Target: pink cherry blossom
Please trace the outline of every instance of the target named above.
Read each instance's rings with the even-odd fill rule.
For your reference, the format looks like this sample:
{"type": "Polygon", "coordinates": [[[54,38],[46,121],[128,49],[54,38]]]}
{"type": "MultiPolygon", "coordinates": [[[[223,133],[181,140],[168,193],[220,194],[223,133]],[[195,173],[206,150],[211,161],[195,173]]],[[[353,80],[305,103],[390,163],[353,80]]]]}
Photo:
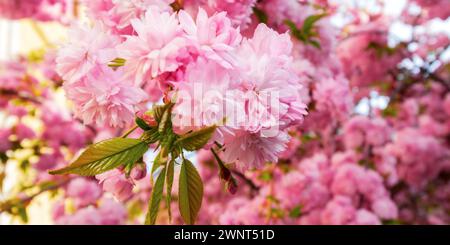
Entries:
{"type": "Polygon", "coordinates": [[[117,200],[123,202],[130,198],[132,196],[133,184],[131,180],[126,177],[122,171],[116,169],[96,176],[102,186],[103,190],[112,193],[117,200]]]}
{"type": "Polygon", "coordinates": [[[226,17],[226,12],[217,13],[209,17],[203,9],[199,9],[196,20],[195,22],[188,13],[181,11],[179,14],[180,23],[183,29],[186,34],[186,38],[192,46],[192,48],[196,54],[210,60],[217,62],[226,68],[231,68],[236,65],[236,62],[232,52],[239,44],[242,38],[238,29],[232,27],[230,19],[226,17]]]}
{"type": "Polygon", "coordinates": [[[146,94],[140,88],[133,85],[132,81],[126,80],[124,74],[121,69],[115,71],[107,67],[97,67],[95,72],[88,75],[84,78],[76,82],[70,83],[66,83],[64,87],[68,98],[74,101],[77,115],[87,124],[95,123],[98,124],[106,124],[112,127],[123,127],[133,121],[135,113],[139,110],[139,108],[146,99],[146,94]]]}
{"type": "Polygon", "coordinates": [[[139,85],[146,81],[156,77],[165,72],[173,72],[180,66],[181,62],[179,59],[183,57],[184,50],[186,45],[185,40],[182,36],[182,30],[176,15],[166,12],[161,12],[159,8],[151,7],[146,11],[144,16],[140,19],[132,19],[131,24],[136,32],[137,36],[127,36],[125,42],[118,46],[119,56],[127,60],[125,68],[126,74],[131,77],[134,82],[139,85]]]}
{"type": "Polygon", "coordinates": [[[66,44],[59,51],[56,60],[57,66],[56,64],[57,70],[60,76],[69,83],[77,82],[94,70],[96,70],[99,65],[105,65],[117,57],[115,47],[118,43],[118,38],[101,31],[99,27],[90,28],[83,26],[71,28],[69,35],[73,41],[66,44]]]}

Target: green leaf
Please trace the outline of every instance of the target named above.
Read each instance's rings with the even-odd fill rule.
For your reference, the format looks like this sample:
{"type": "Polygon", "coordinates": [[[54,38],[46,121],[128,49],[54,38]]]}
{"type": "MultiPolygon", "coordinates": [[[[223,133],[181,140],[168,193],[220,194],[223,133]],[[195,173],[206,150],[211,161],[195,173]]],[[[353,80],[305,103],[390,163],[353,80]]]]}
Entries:
{"type": "Polygon", "coordinates": [[[260,23],[264,23],[267,24],[268,20],[268,15],[262,10],[256,7],[254,7],[253,10],[253,12],[259,21],[260,23]]]}
{"type": "Polygon", "coordinates": [[[217,128],[216,126],[209,126],[211,127],[206,127],[197,131],[192,132],[184,135],[177,140],[176,139],[175,143],[183,148],[188,151],[195,151],[200,149],[204,147],[208,142],[217,128]]]}
{"type": "Polygon", "coordinates": [[[152,166],[151,172],[152,176],[156,170],[161,166],[161,153],[159,153],[155,158],[152,166]]]}
{"type": "Polygon", "coordinates": [[[163,114],[159,123],[158,128],[158,132],[161,134],[165,133],[167,130],[167,129],[171,127],[171,111],[170,109],[166,109],[163,114]]]}
{"type": "Polygon", "coordinates": [[[307,40],[302,31],[298,29],[298,28],[294,22],[288,19],[287,18],[284,22],[289,28],[291,32],[291,35],[298,39],[299,40],[303,42],[306,42],[307,40]]]}
{"type": "Polygon", "coordinates": [[[142,130],[147,131],[152,129],[142,118],[136,117],[135,122],[136,122],[136,126],[137,124],[142,130]]]}
{"type": "Polygon", "coordinates": [[[172,189],[174,178],[174,174],[175,160],[176,159],[172,158],[167,167],[166,182],[166,200],[168,212],[169,219],[170,223],[172,219],[171,207],[172,189]]]}
{"type": "Polygon", "coordinates": [[[154,104],[152,108],[152,113],[155,119],[158,123],[161,122],[163,116],[165,111],[173,106],[173,104],[169,103],[170,104],[160,105],[156,105],[154,104]]]}
{"type": "Polygon", "coordinates": [[[326,15],[327,14],[321,14],[317,15],[312,15],[307,18],[304,22],[302,28],[298,28],[296,24],[292,21],[288,19],[285,20],[284,23],[290,29],[291,33],[291,35],[300,41],[308,45],[310,45],[318,49],[321,49],[321,45],[320,45],[319,41],[312,39],[314,37],[318,36],[318,35],[313,29],[315,23],[326,15]]]}
{"type": "Polygon", "coordinates": [[[179,207],[180,213],[185,223],[189,225],[195,224],[196,219],[201,206],[203,195],[203,184],[199,174],[196,169],[190,161],[184,159],[181,169],[179,179],[179,207]]]}
{"type": "Polygon", "coordinates": [[[164,186],[166,169],[164,168],[163,168],[160,173],[153,188],[151,197],[149,203],[148,211],[145,222],[146,225],[153,225],[155,224],[158,213],[161,200],[162,199],[164,186]]]}
{"type": "Polygon", "coordinates": [[[143,141],[137,139],[125,138],[114,138],[97,143],[90,146],[80,155],[78,159],[68,166],[58,170],[50,171],[49,173],[54,175],[59,174],[76,174],[84,176],[93,176],[115,168],[121,165],[133,164],[141,158],[148,149],[148,145],[143,141]]]}
{"type": "Polygon", "coordinates": [[[149,130],[145,131],[142,137],[142,140],[146,142],[148,144],[152,144],[158,141],[159,140],[161,135],[159,133],[157,128],[152,128],[149,130]]]}
{"type": "Polygon", "coordinates": [[[28,223],[29,219],[26,208],[22,206],[19,206],[18,208],[18,212],[20,219],[21,217],[22,222],[27,223],[28,223]]]}
{"type": "Polygon", "coordinates": [[[301,205],[294,207],[289,213],[289,217],[293,218],[297,218],[301,216],[302,214],[302,209],[301,205]]]}
{"type": "Polygon", "coordinates": [[[309,40],[309,44],[310,44],[316,48],[319,49],[321,49],[321,44],[316,40],[309,40]]]}
{"type": "Polygon", "coordinates": [[[312,15],[307,17],[304,22],[303,25],[302,29],[304,33],[308,34],[311,33],[312,30],[315,23],[324,17],[328,15],[326,14],[320,14],[316,15],[312,15]]]}

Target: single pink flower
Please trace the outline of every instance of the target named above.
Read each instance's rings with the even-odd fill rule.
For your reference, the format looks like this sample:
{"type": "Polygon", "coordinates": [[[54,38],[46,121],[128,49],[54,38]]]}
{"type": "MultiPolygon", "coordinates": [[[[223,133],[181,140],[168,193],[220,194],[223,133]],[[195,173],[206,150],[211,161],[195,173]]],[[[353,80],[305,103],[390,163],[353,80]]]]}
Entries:
{"type": "Polygon", "coordinates": [[[176,14],[171,14],[167,12],[161,12],[157,7],[150,7],[141,19],[132,19],[131,24],[136,32],[137,36],[127,36],[125,42],[118,47],[120,57],[127,60],[126,64],[124,68],[128,76],[138,85],[159,75],[165,72],[174,72],[180,65],[179,57],[183,55],[183,50],[185,46],[186,42],[182,35],[182,30],[179,24],[176,14]]]}

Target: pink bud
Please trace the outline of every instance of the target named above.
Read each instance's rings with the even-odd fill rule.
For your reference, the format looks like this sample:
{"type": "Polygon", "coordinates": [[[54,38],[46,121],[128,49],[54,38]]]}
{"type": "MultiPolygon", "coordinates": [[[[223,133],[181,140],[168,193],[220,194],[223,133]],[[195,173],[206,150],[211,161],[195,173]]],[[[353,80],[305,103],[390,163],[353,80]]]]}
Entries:
{"type": "Polygon", "coordinates": [[[157,126],[158,124],[154,117],[154,116],[149,113],[144,113],[142,116],[142,118],[147,124],[148,125],[152,127],[157,126]]]}
{"type": "Polygon", "coordinates": [[[229,193],[233,195],[236,194],[236,193],[238,189],[237,183],[235,179],[234,178],[230,179],[227,183],[227,189],[229,193]]]}
{"type": "Polygon", "coordinates": [[[138,164],[131,170],[130,177],[134,180],[140,180],[146,177],[147,172],[145,164],[138,164]]]}

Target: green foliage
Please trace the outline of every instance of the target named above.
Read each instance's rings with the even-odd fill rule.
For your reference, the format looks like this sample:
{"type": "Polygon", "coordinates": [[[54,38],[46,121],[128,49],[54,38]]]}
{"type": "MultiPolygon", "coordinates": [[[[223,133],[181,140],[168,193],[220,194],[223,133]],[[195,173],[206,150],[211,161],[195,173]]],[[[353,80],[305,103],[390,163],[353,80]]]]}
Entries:
{"type": "Polygon", "coordinates": [[[168,211],[169,221],[171,221],[172,217],[171,209],[172,189],[174,178],[174,174],[175,160],[173,159],[170,160],[167,167],[166,180],[166,202],[168,211]]]}
{"type": "Polygon", "coordinates": [[[217,127],[215,126],[209,126],[211,127],[206,127],[201,129],[197,131],[191,132],[185,135],[184,135],[174,143],[180,146],[184,149],[188,151],[195,151],[200,149],[204,147],[208,142],[214,133],[217,127]]]}
{"type": "Polygon", "coordinates": [[[152,194],[149,203],[148,211],[145,222],[146,225],[151,225],[155,224],[159,209],[160,204],[163,194],[164,185],[166,172],[166,168],[162,168],[162,169],[159,175],[153,188],[152,194]]]}
{"type": "Polygon", "coordinates": [[[300,205],[295,207],[290,211],[289,216],[289,217],[294,218],[299,218],[302,214],[302,208],[300,205]]]}
{"type": "Polygon", "coordinates": [[[314,38],[318,37],[318,33],[315,30],[314,25],[321,19],[327,15],[325,14],[319,14],[317,15],[312,15],[306,18],[301,28],[298,28],[296,24],[292,21],[288,19],[284,21],[285,25],[290,29],[291,33],[291,35],[300,41],[308,45],[311,45],[319,49],[321,48],[321,46],[318,40],[314,39],[314,38]]]}
{"type": "Polygon", "coordinates": [[[179,209],[182,217],[185,223],[189,225],[195,224],[196,219],[201,206],[203,194],[203,184],[199,174],[196,169],[190,161],[184,159],[181,169],[179,180],[179,209]]]}
{"type": "Polygon", "coordinates": [[[145,131],[151,130],[152,129],[142,118],[136,117],[135,122],[138,127],[145,131]]]}
{"type": "Polygon", "coordinates": [[[106,140],[90,146],[80,155],[78,159],[68,166],[58,170],[50,171],[50,174],[76,174],[84,176],[93,176],[113,169],[121,165],[127,165],[132,164],[139,160],[148,149],[148,145],[143,141],[137,139],[123,138],[113,138],[115,139],[106,140]]]}
{"type": "Polygon", "coordinates": [[[253,12],[257,18],[260,23],[268,24],[267,23],[268,21],[268,17],[267,13],[266,13],[262,10],[256,7],[253,7],[253,12]]]}
{"type": "Polygon", "coordinates": [[[183,160],[179,178],[179,188],[178,192],[179,208],[184,221],[188,224],[194,224],[201,206],[203,194],[203,184],[199,174],[193,164],[184,158],[183,151],[194,151],[203,148],[208,142],[216,130],[216,126],[206,127],[180,136],[174,133],[172,127],[172,102],[164,105],[155,105],[147,114],[155,119],[156,125],[149,125],[141,118],[135,118],[136,125],[120,138],[110,139],[91,145],[73,163],[66,167],[58,170],[50,171],[51,174],[77,174],[85,176],[93,176],[115,168],[121,165],[125,167],[127,177],[135,165],[143,162],[143,156],[150,144],[158,143],[155,149],[159,151],[151,168],[151,181],[153,185],[153,176],[157,170],[161,170],[153,186],[145,224],[155,224],[166,184],[166,203],[170,220],[172,216],[170,206],[172,199],[172,191],[176,162],[180,155],[183,160]],[[139,139],[125,138],[138,127],[145,130],[139,139]]]}
{"type": "Polygon", "coordinates": [[[395,105],[391,104],[389,106],[385,108],[382,112],[382,116],[385,117],[396,117],[398,112],[397,111],[397,107],[396,109],[395,105]]]}

